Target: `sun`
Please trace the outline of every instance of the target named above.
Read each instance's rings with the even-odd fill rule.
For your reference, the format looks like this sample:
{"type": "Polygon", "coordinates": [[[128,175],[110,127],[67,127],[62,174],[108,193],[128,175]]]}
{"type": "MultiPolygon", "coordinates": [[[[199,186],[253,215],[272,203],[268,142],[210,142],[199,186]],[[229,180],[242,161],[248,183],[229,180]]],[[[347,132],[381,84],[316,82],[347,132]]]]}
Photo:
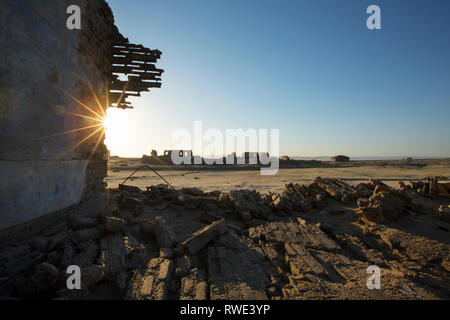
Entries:
{"type": "MultiPolygon", "coordinates": [[[[87,105],[72,95],[61,87],[57,86],[59,90],[84,109],[85,114],[77,113],[66,110],[62,107],[57,110],[59,113],[81,118],[87,121],[88,125],[76,128],[41,138],[47,139],[63,135],[74,134],[82,132],[82,136],[80,140],[68,150],[62,151],[66,154],[72,152],[83,144],[93,139],[96,139],[95,145],[92,150],[90,158],[92,157],[102,141],[107,145],[107,140],[111,140],[123,138],[124,125],[123,114],[116,108],[109,108],[115,104],[110,104],[109,97],[108,81],[105,79],[105,94],[99,97],[94,90],[90,82],[86,80],[92,94],[94,101],[93,105],[87,105]],[[106,132],[109,135],[106,137],[106,132]]],[[[119,104],[126,90],[126,85],[116,104],[119,104]]]]}

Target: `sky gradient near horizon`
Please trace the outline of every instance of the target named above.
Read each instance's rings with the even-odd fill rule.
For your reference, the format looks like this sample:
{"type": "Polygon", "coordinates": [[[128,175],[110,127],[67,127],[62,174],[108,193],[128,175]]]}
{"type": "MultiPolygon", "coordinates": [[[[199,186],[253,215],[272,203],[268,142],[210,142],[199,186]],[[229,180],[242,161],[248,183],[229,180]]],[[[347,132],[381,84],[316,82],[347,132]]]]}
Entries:
{"type": "Polygon", "coordinates": [[[116,23],[122,33],[131,41],[163,52],[162,59],[157,65],[165,70],[162,87],[133,100],[134,110],[108,110],[112,123],[120,124],[122,130],[108,129],[106,142],[113,155],[140,157],[154,149],[161,152],[172,147],[171,135],[174,129],[184,128],[192,130],[194,121],[201,120],[205,128],[230,129],[280,129],[280,153],[295,156],[324,156],[342,154],[353,156],[450,156],[450,1],[398,0],[381,1],[377,0],[304,0],[192,1],[170,0],[107,0],[114,12],[116,23]],[[370,31],[366,26],[366,8],[374,3],[381,7],[382,29],[370,31]]]}

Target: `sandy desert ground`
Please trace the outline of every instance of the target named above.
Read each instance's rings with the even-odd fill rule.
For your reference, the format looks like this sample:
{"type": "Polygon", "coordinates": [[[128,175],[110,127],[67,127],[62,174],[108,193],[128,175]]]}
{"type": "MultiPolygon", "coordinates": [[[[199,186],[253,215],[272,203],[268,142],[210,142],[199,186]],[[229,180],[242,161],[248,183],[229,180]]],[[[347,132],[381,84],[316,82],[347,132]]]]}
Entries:
{"type": "Polygon", "coordinates": [[[160,184],[160,179],[150,170],[139,172],[133,180],[117,189],[117,185],[142,165],[138,159],[112,159],[105,208],[98,209],[97,197],[89,199],[70,209],[49,227],[33,237],[17,240],[0,252],[0,299],[45,299],[94,300],[98,299],[157,300],[297,300],[301,299],[314,300],[380,299],[385,300],[430,300],[450,298],[450,199],[447,194],[424,194],[424,187],[393,189],[378,181],[352,186],[360,181],[376,178],[395,185],[400,181],[419,180],[427,176],[450,176],[448,160],[433,160],[406,164],[397,161],[353,163],[335,165],[324,163],[315,168],[282,169],[277,176],[262,177],[258,170],[198,168],[194,172],[185,167],[178,170],[159,168],[159,172],[173,184],[176,190],[160,184]],[[83,290],[67,290],[63,271],[70,265],[80,265],[83,273],[83,290]],[[377,290],[367,287],[368,269],[376,265],[381,283],[377,290]],[[209,193],[196,189],[181,189],[188,186],[199,186],[209,193]],[[324,177],[309,184],[317,176],[324,177]],[[269,189],[281,193],[266,193],[269,189]],[[348,180],[326,179],[332,177],[348,180]]]}
{"type": "MultiPolygon", "coordinates": [[[[304,184],[310,183],[318,176],[326,178],[338,178],[353,184],[357,184],[361,182],[366,182],[371,178],[381,180],[390,186],[397,187],[399,181],[421,180],[429,176],[437,176],[450,177],[450,159],[440,160],[420,160],[407,164],[395,160],[389,161],[366,161],[333,165],[336,167],[302,168],[291,168],[281,169],[276,176],[262,176],[259,170],[222,170],[202,168],[193,168],[191,172],[186,168],[181,169],[177,168],[173,169],[165,167],[155,167],[155,169],[177,189],[188,187],[198,187],[207,192],[214,190],[228,191],[236,189],[254,189],[260,192],[270,191],[277,192],[282,191],[285,185],[292,182],[304,184]]],[[[139,159],[128,159],[122,158],[111,160],[110,165],[109,175],[106,181],[109,188],[116,188],[142,164],[139,159]]],[[[149,186],[164,183],[155,173],[148,169],[144,169],[137,172],[127,183],[144,189],[149,186]]]]}

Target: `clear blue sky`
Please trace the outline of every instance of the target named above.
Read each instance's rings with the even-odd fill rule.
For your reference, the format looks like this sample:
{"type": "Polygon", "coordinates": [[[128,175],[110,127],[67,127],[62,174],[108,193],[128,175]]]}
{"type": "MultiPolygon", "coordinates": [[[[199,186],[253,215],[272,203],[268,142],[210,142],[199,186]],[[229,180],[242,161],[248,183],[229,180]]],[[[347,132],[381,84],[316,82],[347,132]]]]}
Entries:
{"type": "Polygon", "coordinates": [[[154,148],[160,151],[170,147],[172,130],[179,128],[192,129],[194,120],[202,120],[206,128],[230,129],[241,128],[280,128],[281,153],[293,156],[319,156],[341,154],[352,156],[450,156],[450,1],[380,0],[280,0],[213,1],[201,0],[182,1],[168,0],[106,0],[112,7],[119,30],[133,42],[162,50],[163,56],[158,65],[166,70],[163,76],[163,88],[155,90],[134,101],[135,110],[111,112],[112,116],[126,124],[124,133],[110,132],[107,142],[112,153],[124,156],[140,156],[154,148]],[[381,6],[382,30],[369,31],[366,26],[366,9],[371,3],[381,6]]]}

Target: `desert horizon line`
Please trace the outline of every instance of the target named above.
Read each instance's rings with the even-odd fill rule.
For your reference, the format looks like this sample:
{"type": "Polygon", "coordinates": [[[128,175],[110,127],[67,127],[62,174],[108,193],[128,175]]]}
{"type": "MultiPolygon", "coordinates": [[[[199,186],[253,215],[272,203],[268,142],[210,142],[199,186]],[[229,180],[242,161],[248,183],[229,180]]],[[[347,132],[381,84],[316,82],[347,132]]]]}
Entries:
{"type": "MultiPolygon", "coordinates": [[[[288,156],[292,159],[317,159],[330,158],[341,155],[347,156],[351,159],[366,160],[397,160],[406,159],[410,158],[420,160],[446,159],[450,159],[450,155],[445,156],[425,155],[370,155],[354,156],[347,154],[323,155],[318,156],[310,155],[290,155],[287,153],[280,153],[280,157],[288,156]]],[[[148,154],[136,155],[129,155],[111,154],[111,157],[130,158],[128,159],[140,158],[148,154]]],[[[227,155],[225,154],[221,156],[205,155],[201,157],[208,158],[217,158],[226,157],[227,155]]],[[[201,156],[195,154],[192,156],[201,156]]]]}

